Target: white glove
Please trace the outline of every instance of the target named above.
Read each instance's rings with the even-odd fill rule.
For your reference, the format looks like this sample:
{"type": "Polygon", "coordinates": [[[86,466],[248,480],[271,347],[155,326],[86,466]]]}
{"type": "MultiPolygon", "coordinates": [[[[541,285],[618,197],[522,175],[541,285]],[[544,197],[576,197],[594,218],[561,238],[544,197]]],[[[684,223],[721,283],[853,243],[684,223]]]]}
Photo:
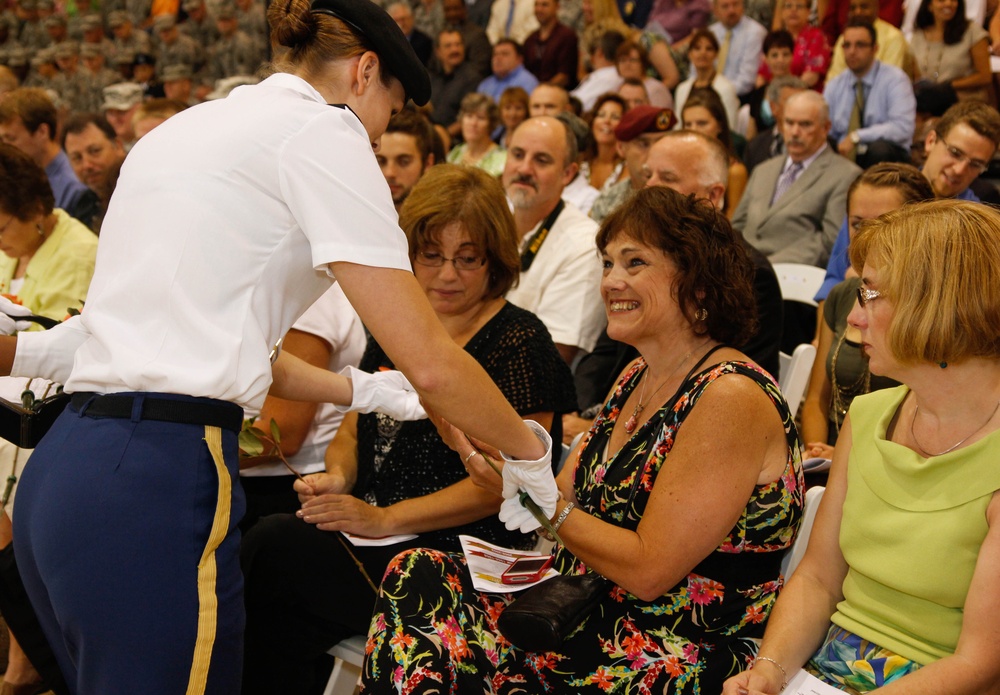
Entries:
{"type": "Polygon", "coordinates": [[[364,413],[381,412],[399,421],[404,421],[425,419],[427,415],[419,401],[419,396],[403,374],[398,371],[383,371],[371,374],[349,366],[339,372],[352,380],[353,396],[350,407],[334,406],[341,412],[354,411],[364,413]]]}
{"type": "Polygon", "coordinates": [[[27,330],[32,327],[33,323],[29,321],[17,321],[14,317],[32,315],[31,310],[10,300],[6,297],[0,295],[0,334],[5,335],[13,335],[15,332],[27,330]]]}
{"type": "Polygon", "coordinates": [[[526,423],[546,446],[547,451],[543,457],[535,461],[512,460],[503,454],[505,464],[503,470],[503,496],[505,500],[502,504],[499,516],[509,530],[519,529],[524,533],[529,533],[540,527],[541,523],[520,503],[520,492],[527,492],[530,497],[541,509],[547,519],[555,515],[559,494],[551,467],[552,441],[548,432],[538,423],[528,420],[526,423]]]}

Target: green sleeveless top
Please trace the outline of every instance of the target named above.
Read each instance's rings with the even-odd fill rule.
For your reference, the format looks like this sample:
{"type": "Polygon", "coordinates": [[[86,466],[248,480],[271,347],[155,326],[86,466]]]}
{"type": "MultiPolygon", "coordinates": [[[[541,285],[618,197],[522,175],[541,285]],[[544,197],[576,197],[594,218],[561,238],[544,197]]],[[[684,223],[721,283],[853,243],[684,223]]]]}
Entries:
{"type": "Polygon", "coordinates": [[[843,584],[844,597],[832,619],[835,624],[904,657],[924,665],[953,653],[959,637],[965,600],[982,543],[987,533],[986,510],[994,491],[1000,489],[1000,431],[996,431],[973,444],[943,456],[925,458],[910,449],[886,439],[887,427],[910,390],[902,386],[856,397],[850,410],[853,438],[848,470],[848,486],[840,532],[840,547],[850,568],[843,584]]]}

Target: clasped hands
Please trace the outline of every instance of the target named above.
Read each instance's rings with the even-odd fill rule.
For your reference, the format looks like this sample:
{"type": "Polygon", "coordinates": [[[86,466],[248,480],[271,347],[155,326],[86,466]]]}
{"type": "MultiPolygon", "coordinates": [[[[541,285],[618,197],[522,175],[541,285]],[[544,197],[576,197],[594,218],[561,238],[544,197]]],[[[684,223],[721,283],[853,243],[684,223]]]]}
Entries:
{"type": "Polygon", "coordinates": [[[294,483],[294,488],[302,505],[296,516],[324,531],[343,531],[364,537],[380,537],[393,533],[388,508],[377,507],[351,495],[347,481],[342,476],[335,473],[318,473],[305,476],[294,483]]]}
{"type": "Polygon", "coordinates": [[[501,452],[478,440],[474,440],[435,413],[429,410],[428,416],[435,425],[446,444],[460,455],[473,483],[504,497],[498,517],[509,530],[519,529],[524,533],[530,533],[541,526],[540,521],[522,504],[521,495],[525,492],[547,518],[555,516],[559,493],[551,467],[552,441],[548,432],[537,422],[526,420],[526,424],[546,447],[546,453],[539,459],[530,461],[511,459],[501,452]]]}

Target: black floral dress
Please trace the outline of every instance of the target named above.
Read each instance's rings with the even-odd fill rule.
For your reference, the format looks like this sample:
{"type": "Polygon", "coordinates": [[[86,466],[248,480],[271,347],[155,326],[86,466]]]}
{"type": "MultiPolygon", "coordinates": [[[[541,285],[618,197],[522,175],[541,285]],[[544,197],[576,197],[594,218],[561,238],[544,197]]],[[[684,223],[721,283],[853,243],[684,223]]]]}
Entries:
{"type": "MultiPolygon", "coordinates": [[[[780,563],[783,552],[791,546],[801,518],[803,494],[799,436],[776,383],[754,365],[729,361],[708,368],[687,380],[672,410],[651,418],[612,459],[605,461],[604,452],[622,405],[638,382],[646,365],[640,359],[623,377],[591,429],[576,473],[575,488],[580,506],[590,514],[633,529],[641,518],[658,472],[668,459],[677,431],[706,388],[723,375],[740,374],[753,380],[765,391],[783,419],[788,447],[787,465],[778,480],[755,489],[736,525],[718,548],[679,583],[654,601],[643,601],[616,585],[557,652],[529,653],[511,646],[496,629],[496,618],[517,594],[484,594],[473,589],[463,556],[422,549],[399,554],[388,566],[372,620],[362,681],[364,692],[441,693],[718,693],[724,679],[744,669],[755,655],[765,622],[781,586],[780,563]],[[643,477],[629,511],[625,509],[635,477],[641,469],[643,477]]],[[[587,567],[563,547],[556,548],[555,567],[564,574],[586,573],[587,567]]]]}

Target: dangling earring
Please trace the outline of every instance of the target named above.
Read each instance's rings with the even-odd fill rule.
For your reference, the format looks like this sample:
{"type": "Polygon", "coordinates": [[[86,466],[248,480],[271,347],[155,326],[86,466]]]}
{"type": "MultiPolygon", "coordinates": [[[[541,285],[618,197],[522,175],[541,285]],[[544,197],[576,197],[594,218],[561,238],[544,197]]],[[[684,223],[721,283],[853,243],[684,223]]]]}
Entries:
{"type": "Polygon", "coordinates": [[[36,223],[36,229],[40,237],[44,238],[45,237],[45,233],[42,227],[41,223],[36,223]]]}
{"type": "Polygon", "coordinates": [[[704,307],[700,307],[696,312],[695,317],[697,321],[703,321],[707,320],[708,316],[708,312],[704,307]]]}

